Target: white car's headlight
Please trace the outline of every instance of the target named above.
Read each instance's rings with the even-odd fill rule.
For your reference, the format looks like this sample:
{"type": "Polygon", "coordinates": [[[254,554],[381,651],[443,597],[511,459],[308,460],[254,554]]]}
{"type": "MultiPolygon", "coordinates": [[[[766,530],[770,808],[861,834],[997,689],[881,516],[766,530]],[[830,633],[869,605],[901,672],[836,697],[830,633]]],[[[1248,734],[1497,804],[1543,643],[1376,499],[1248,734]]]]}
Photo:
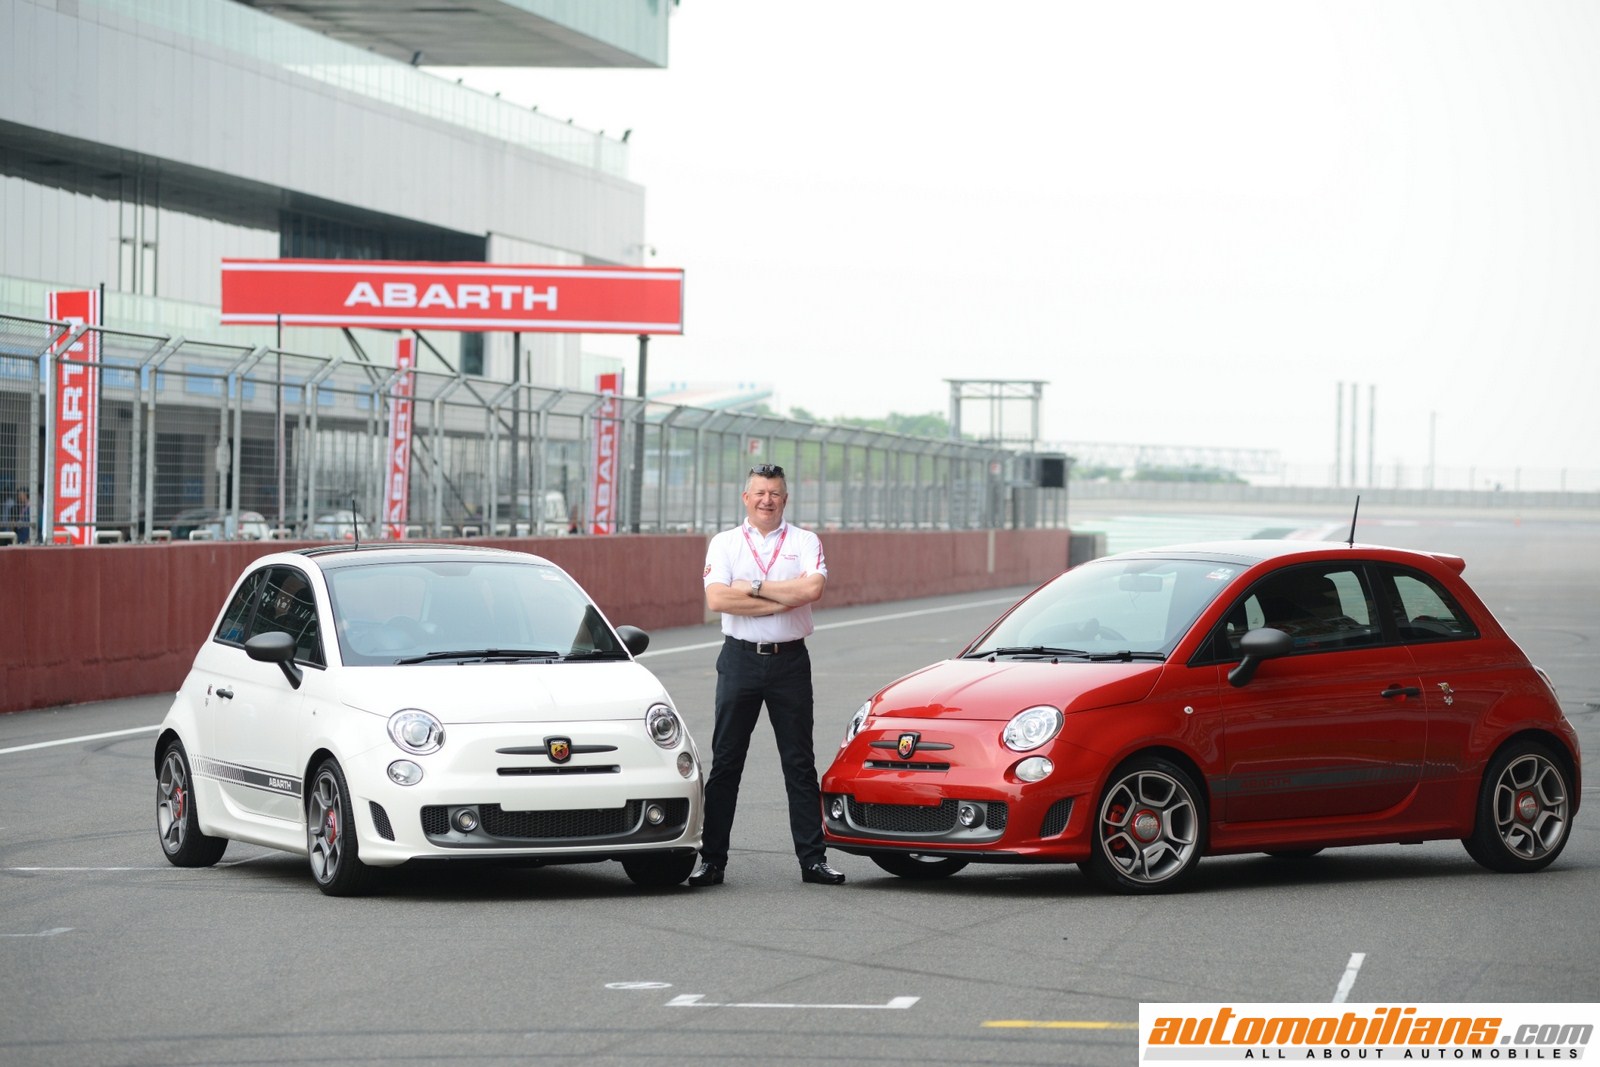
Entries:
{"type": "Polygon", "coordinates": [[[651,706],[646,713],[646,728],[652,740],[659,746],[665,749],[670,749],[677,745],[683,734],[682,724],[675,711],[667,705],[658,703],[651,706]]]}
{"type": "Polygon", "coordinates": [[[1026,709],[1012,718],[1002,732],[1002,742],[1011,750],[1021,752],[1034,750],[1051,740],[1058,734],[1063,723],[1063,714],[1053,706],[1043,705],[1026,709]]]}
{"type": "Polygon", "coordinates": [[[870,700],[857,709],[848,724],[843,738],[840,745],[841,750],[850,743],[863,727],[871,705],[870,700]]]}
{"type": "Polygon", "coordinates": [[[441,722],[433,715],[423,710],[411,708],[401,710],[391,715],[388,721],[388,732],[395,744],[406,752],[422,755],[438,751],[444,743],[445,735],[441,722]]]}

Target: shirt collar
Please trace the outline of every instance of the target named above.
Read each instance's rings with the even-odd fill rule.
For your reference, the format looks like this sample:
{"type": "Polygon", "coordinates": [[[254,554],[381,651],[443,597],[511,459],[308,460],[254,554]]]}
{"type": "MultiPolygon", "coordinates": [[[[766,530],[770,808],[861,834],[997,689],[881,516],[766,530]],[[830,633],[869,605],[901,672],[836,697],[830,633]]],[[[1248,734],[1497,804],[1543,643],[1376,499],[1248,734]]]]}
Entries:
{"type": "Polygon", "coordinates": [[[762,540],[775,536],[783,532],[788,525],[787,519],[781,520],[779,525],[769,534],[764,534],[756,527],[750,521],[747,516],[742,525],[747,532],[747,534],[752,533],[762,540]]]}

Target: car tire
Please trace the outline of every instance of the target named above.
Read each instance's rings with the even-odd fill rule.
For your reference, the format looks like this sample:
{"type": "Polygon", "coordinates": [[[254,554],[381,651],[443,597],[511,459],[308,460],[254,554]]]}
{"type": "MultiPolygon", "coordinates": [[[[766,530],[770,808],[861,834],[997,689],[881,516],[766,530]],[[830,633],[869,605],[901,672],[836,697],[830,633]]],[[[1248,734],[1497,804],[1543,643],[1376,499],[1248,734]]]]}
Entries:
{"type": "Polygon", "coordinates": [[[192,786],[193,776],[182,742],[173,738],[163,750],[157,774],[156,819],[159,841],[169,862],[178,867],[206,867],[214,865],[221,859],[228,845],[228,839],[206,835],[199,828],[197,808],[192,786]]]}
{"type": "Polygon", "coordinates": [[[871,855],[870,859],[883,870],[898,877],[915,881],[937,880],[951,876],[968,866],[969,861],[955,858],[934,856],[917,853],[887,853],[871,855]]]}
{"type": "Polygon", "coordinates": [[[1175,891],[1192,877],[1206,846],[1207,816],[1205,798],[1188,772],[1170,760],[1155,756],[1138,756],[1122,764],[1112,773],[1097,805],[1090,859],[1079,866],[1093,881],[1104,889],[1127,894],[1146,894],[1175,891]]]}
{"type": "Polygon", "coordinates": [[[1479,791],[1474,832],[1462,842],[1473,859],[1490,870],[1507,873],[1525,873],[1543,869],[1558,857],[1570,836],[1573,796],[1571,775],[1564,761],[1557,757],[1548,746],[1536,741],[1522,740],[1504,747],[1489,761],[1479,791]]]}
{"type": "Polygon", "coordinates": [[[306,798],[306,824],[308,856],[312,876],[323,893],[332,896],[355,896],[365,890],[371,870],[361,862],[348,785],[337,759],[329,758],[322,762],[313,776],[306,798]]]}
{"type": "Polygon", "coordinates": [[[621,860],[624,871],[634,884],[642,888],[666,888],[683,883],[693,871],[697,857],[692,853],[679,854],[668,853],[648,855],[621,860]]]}

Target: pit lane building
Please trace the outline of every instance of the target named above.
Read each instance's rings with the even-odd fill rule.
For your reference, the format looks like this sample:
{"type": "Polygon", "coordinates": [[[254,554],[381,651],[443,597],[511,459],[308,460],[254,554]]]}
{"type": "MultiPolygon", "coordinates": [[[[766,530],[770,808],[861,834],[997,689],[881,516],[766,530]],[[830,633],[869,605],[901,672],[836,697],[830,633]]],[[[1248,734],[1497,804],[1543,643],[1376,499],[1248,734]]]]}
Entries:
{"type": "MultiPolygon", "coordinates": [[[[220,261],[223,257],[435,260],[564,265],[639,264],[645,247],[645,189],[627,179],[627,143],[432,75],[425,66],[665,67],[671,0],[446,0],[424,5],[378,0],[283,4],[262,0],[0,0],[0,314],[43,319],[50,290],[103,288],[107,327],[279,347],[272,327],[219,327],[220,261]]],[[[555,387],[592,388],[594,365],[585,366],[581,335],[529,334],[521,338],[522,380],[555,387]]],[[[424,354],[450,369],[508,380],[513,374],[510,336],[440,333],[424,354]]],[[[281,348],[315,354],[351,343],[334,330],[284,330],[281,348]]],[[[351,338],[387,357],[393,334],[351,338]]]]}

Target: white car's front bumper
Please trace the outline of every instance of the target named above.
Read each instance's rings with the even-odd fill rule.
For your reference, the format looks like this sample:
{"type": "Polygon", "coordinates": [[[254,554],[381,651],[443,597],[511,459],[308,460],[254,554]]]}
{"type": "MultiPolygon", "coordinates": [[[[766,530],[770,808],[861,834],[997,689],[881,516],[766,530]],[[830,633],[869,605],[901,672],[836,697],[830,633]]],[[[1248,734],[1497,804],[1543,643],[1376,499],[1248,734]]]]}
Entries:
{"type": "Polygon", "coordinates": [[[438,752],[416,757],[387,742],[347,760],[344,770],[351,790],[361,860],[384,867],[419,858],[596,858],[642,852],[689,851],[699,848],[703,813],[703,769],[688,737],[666,750],[647,738],[640,719],[576,722],[457,724],[447,726],[445,744],[438,752]],[[402,787],[389,778],[388,767],[397,760],[408,760],[423,769],[419,783],[402,787]],[[549,754],[550,739],[565,739],[573,748],[569,760],[559,764],[549,754]],[[679,754],[688,753],[690,765],[687,777],[679,769],[679,754]]]}

